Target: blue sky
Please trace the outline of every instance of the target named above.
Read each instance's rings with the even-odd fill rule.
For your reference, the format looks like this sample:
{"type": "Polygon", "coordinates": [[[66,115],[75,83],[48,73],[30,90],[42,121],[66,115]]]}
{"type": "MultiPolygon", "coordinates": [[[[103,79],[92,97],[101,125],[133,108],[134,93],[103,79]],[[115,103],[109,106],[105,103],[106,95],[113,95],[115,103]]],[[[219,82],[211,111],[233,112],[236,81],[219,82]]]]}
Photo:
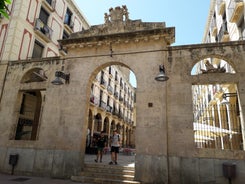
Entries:
{"type": "Polygon", "coordinates": [[[167,27],[175,27],[175,43],[172,45],[181,45],[201,43],[203,36],[209,9],[210,0],[149,0],[74,0],[85,16],[91,25],[104,24],[104,13],[109,13],[109,8],[119,6],[126,5],[128,9],[129,13],[129,18],[133,20],[140,19],[144,22],[165,22],[167,27]]]}

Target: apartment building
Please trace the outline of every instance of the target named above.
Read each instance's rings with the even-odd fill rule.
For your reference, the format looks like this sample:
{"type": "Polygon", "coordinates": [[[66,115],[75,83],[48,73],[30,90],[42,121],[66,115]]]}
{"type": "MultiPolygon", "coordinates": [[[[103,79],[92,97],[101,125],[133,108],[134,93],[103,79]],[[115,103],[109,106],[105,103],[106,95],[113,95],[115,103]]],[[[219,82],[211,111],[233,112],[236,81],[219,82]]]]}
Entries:
{"type": "MultiPolygon", "coordinates": [[[[194,130],[209,129],[210,131],[204,131],[201,133],[197,131],[195,133],[195,142],[197,147],[201,148],[206,147],[206,148],[233,149],[244,150],[244,137],[242,137],[241,110],[239,96],[237,86],[235,83],[230,83],[224,79],[224,82],[219,84],[215,84],[193,85],[193,100],[194,122],[194,130]],[[212,136],[211,129],[216,129],[218,136],[212,136]]],[[[204,43],[224,42],[241,40],[245,40],[244,7],[244,0],[211,0],[209,13],[203,39],[204,43]]],[[[236,73],[234,66],[231,66],[230,63],[220,56],[206,58],[196,64],[195,71],[195,75],[210,73],[228,73],[232,74],[236,73]]]]}
{"type": "Polygon", "coordinates": [[[0,20],[0,58],[1,62],[12,60],[20,60],[34,58],[41,58],[61,56],[66,54],[64,50],[59,45],[58,40],[67,38],[71,33],[80,31],[89,28],[89,24],[83,13],[79,9],[73,0],[65,0],[61,1],[57,0],[13,0],[11,4],[8,8],[10,12],[10,18],[8,19],[1,17],[0,20]]]}

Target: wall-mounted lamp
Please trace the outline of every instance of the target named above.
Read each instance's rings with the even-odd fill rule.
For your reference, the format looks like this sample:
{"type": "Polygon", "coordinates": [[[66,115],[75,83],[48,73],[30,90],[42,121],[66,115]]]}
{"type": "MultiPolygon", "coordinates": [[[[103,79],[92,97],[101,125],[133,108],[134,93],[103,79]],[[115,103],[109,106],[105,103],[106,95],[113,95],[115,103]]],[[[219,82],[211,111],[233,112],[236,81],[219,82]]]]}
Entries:
{"type": "Polygon", "coordinates": [[[157,81],[163,82],[168,80],[169,78],[169,77],[165,75],[165,69],[164,65],[159,65],[159,73],[155,78],[156,82],[157,81]]]}
{"type": "Polygon", "coordinates": [[[237,93],[223,93],[222,98],[223,96],[223,101],[222,99],[221,104],[230,104],[230,102],[225,98],[230,97],[237,97],[237,93]]]}
{"type": "Polygon", "coordinates": [[[56,71],[55,74],[55,78],[56,76],[55,81],[54,79],[51,83],[55,85],[60,85],[64,84],[61,79],[61,78],[65,80],[65,84],[69,84],[70,78],[70,74],[68,74],[70,73],[66,74],[61,71],[56,71]]]}

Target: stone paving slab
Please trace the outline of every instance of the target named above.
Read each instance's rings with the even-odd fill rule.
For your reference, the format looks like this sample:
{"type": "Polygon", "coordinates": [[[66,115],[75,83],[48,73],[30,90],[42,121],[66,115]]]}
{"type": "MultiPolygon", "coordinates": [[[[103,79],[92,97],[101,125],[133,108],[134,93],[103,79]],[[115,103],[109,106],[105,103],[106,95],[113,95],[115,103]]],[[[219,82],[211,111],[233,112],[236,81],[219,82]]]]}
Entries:
{"type": "MultiPolygon", "coordinates": [[[[45,177],[25,176],[14,175],[2,173],[0,173],[0,184],[79,184],[79,182],[74,182],[70,180],[60,179],[49,178],[45,177]]],[[[134,160],[135,156],[133,155],[125,155],[121,153],[120,152],[118,159],[118,165],[123,166],[135,167],[134,166],[134,160]]],[[[96,155],[85,155],[85,161],[83,161],[87,164],[92,163],[94,164],[95,163],[94,159],[96,158],[96,155]]],[[[109,153],[103,156],[103,162],[101,163],[96,163],[99,164],[109,164],[109,163],[111,160],[110,154],[109,153]]],[[[80,181],[80,184],[89,184],[87,183],[81,183],[80,181]]]]}

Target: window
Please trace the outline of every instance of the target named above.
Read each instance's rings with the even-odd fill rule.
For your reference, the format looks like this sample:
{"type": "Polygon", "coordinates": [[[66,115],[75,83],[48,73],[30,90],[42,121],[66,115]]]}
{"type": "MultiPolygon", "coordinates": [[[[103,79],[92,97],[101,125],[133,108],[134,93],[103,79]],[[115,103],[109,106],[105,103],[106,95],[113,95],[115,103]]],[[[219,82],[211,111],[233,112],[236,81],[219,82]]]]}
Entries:
{"type": "Polygon", "coordinates": [[[244,40],[245,38],[245,27],[244,18],[242,18],[238,26],[239,34],[239,40],[244,40]]]}
{"type": "Polygon", "coordinates": [[[41,9],[39,16],[39,19],[46,25],[47,25],[49,16],[48,12],[42,8],[41,9]]]}
{"type": "Polygon", "coordinates": [[[46,2],[50,5],[52,5],[52,0],[46,0],[46,2]]]}
{"type": "Polygon", "coordinates": [[[67,11],[66,11],[64,23],[68,25],[71,25],[72,12],[67,8],[67,11]]]}
{"type": "Polygon", "coordinates": [[[42,58],[42,55],[44,47],[41,43],[36,40],[34,44],[33,53],[32,54],[32,58],[42,58]]]}

